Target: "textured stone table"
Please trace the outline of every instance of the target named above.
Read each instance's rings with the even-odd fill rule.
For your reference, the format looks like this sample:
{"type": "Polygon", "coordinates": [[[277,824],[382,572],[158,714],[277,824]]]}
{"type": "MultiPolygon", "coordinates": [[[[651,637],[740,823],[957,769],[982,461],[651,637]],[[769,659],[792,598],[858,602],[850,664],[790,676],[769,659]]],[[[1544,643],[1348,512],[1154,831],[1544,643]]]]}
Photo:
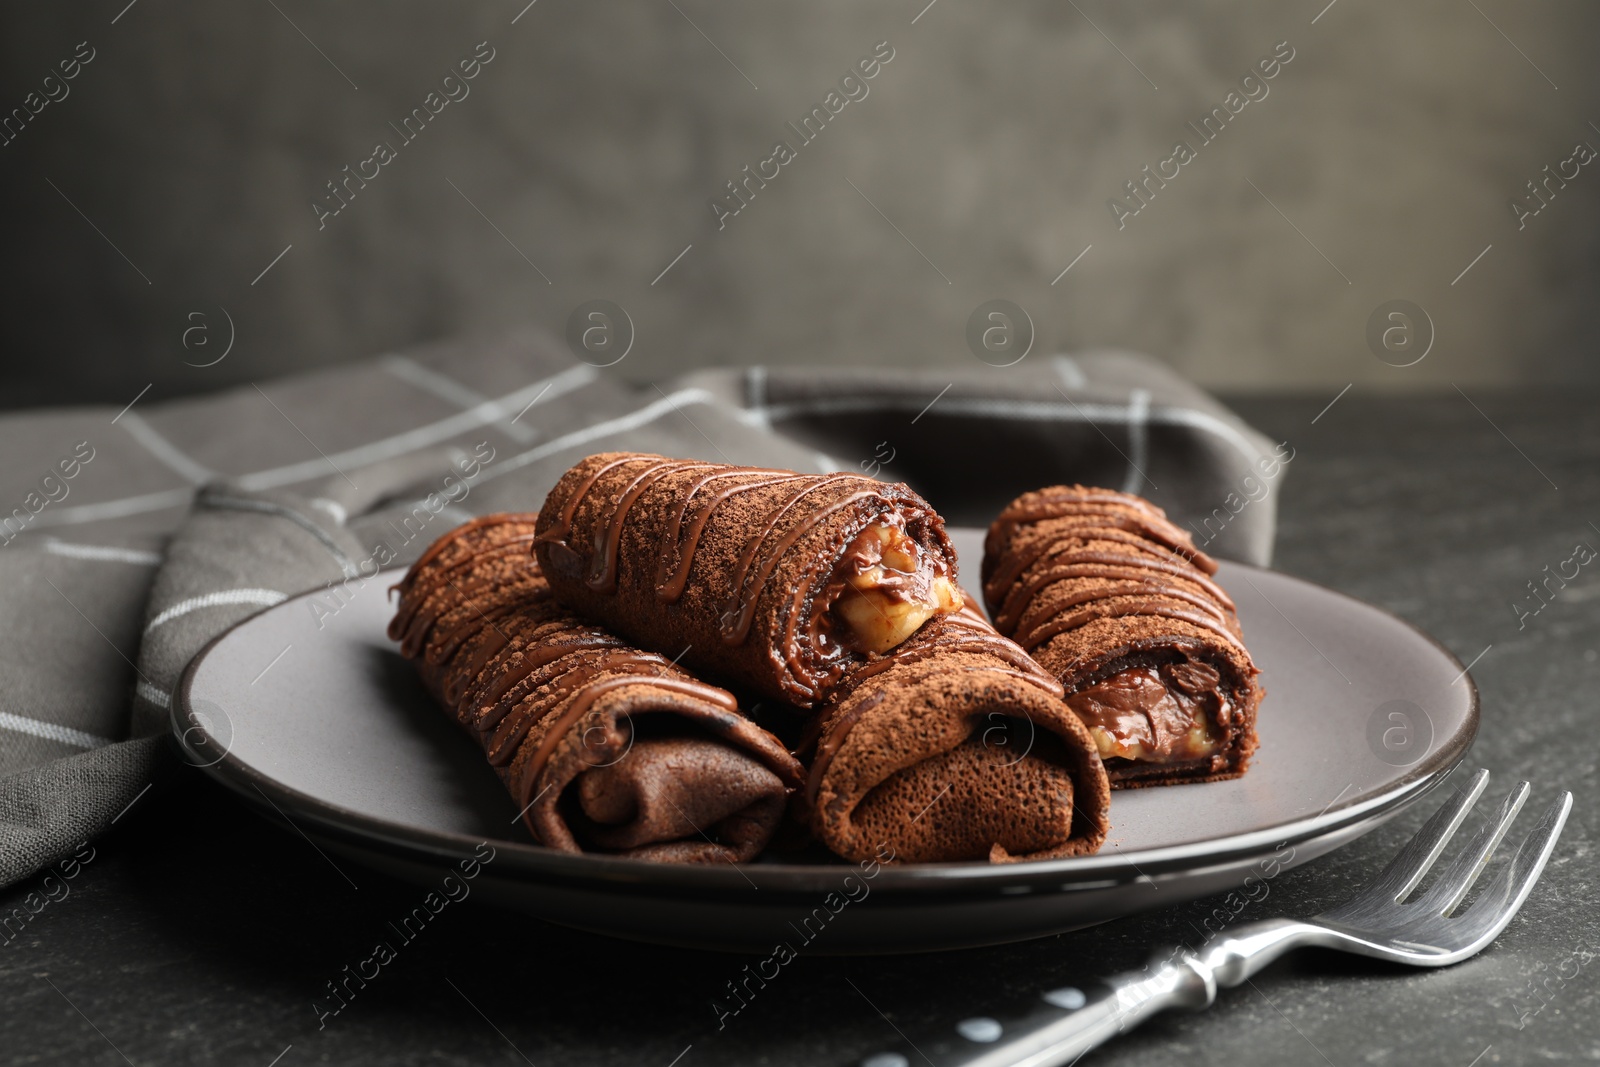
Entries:
{"type": "MultiPolygon", "coordinates": [[[[799,958],[720,1033],[709,1001],[742,962],[730,957],[631,945],[550,927],[472,905],[447,909],[320,1033],[310,1004],[325,980],[366,953],[370,932],[415,904],[415,888],[360,870],[355,891],[298,836],[271,827],[195,774],[179,791],[145,799],[55,901],[0,951],[0,1061],[7,1063],[453,1063],[658,1065],[848,1063],[894,1036],[889,1022],[913,1035],[980,1011],[987,1002],[1140,964],[1149,947],[1179,939],[1211,909],[1205,901],[1032,943],[919,958],[799,958]]],[[[1303,954],[1280,962],[1200,1016],[1165,1016],[1088,1058],[1102,1064],[1475,1064],[1592,1061],[1600,1057],[1600,924],[1596,880],[1596,693],[1600,691],[1600,564],[1592,564],[1520,628],[1515,603],[1529,604],[1527,583],[1568,558],[1579,540],[1600,549],[1600,424],[1594,395],[1473,395],[1481,410],[1454,391],[1438,397],[1380,401],[1349,394],[1318,418],[1329,397],[1237,401],[1244,416],[1297,451],[1282,492],[1278,567],[1383,606],[1432,632],[1473,668],[1483,699],[1482,729],[1469,762],[1492,770],[1491,796],[1523,777],[1535,782],[1532,810],[1564,786],[1578,798],[1559,851],[1519,917],[1486,954],[1452,969],[1417,973],[1332,954],[1303,954]]],[[[1421,822],[1437,797],[1336,853],[1283,875],[1239,919],[1317,910],[1365,880],[1421,822]]],[[[35,883],[0,896],[6,911],[35,883]]]]}

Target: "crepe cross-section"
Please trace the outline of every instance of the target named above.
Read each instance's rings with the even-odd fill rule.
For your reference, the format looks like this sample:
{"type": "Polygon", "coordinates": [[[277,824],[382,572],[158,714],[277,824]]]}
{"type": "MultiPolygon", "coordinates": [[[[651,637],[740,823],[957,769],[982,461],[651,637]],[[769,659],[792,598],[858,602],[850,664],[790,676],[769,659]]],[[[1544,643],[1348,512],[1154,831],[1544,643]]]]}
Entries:
{"type": "Polygon", "coordinates": [[[837,854],[856,861],[882,854],[886,845],[900,861],[1033,860],[1094,853],[1108,833],[1109,784],[1089,732],[1062,701],[1062,688],[1012,642],[997,634],[972,603],[932,620],[899,647],[855,670],[814,720],[811,737],[801,750],[812,752],[803,804],[813,835],[837,854]]]}
{"type": "Polygon", "coordinates": [[[566,472],[549,494],[538,519],[537,558],[560,601],[642,646],[681,655],[684,664],[771,698],[805,708],[816,707],[852,668],[898,645],[932,617],[960,609],[955,557],[941,518],[911,488],[851,474],[810,475],[632,453],[590,455],[566,472]]]}
{"type": "Polygon", "coordinates": [[[1058,486],[1025,494],[1010,504],[989,529],[982,571],[985,599],[998,630],[1016,641],[1065,687],[1067,702],[1090,729],[1114,787],[1217,780],[1243,775],[1257,746],[1256,715],[1263,694],[1231,599],[1213,580],[1218,566],[1154,505],[1132,494],[1080,486],[1058,486]]]}
{"type": "Polygon", "coordinates": [[[415,663],[426,687],[482,747],[539,843],[567,852],[606,852],[652,861],[689,862],[747,861],[768,844],[804,771],[777,739],[744,716],[730,692],[702,683],[660,654],[642,651],[558,605],[530,553],[536,522],[534,514],[489,515],[452,530],[429,548],[398,585],[399,605],[388,632],[415,663]]]}

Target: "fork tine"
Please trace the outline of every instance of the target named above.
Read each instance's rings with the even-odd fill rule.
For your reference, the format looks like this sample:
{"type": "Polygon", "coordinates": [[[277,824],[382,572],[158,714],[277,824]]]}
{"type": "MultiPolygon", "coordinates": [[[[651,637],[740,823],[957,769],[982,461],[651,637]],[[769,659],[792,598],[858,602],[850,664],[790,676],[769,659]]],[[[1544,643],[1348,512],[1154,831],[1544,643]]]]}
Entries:
{"type": "Polygon", "coordinates": [[[1492,854],[1503,838],[1522,807],[1530,791],[1530,784],[1524,780],[1506,796],[1496,817],[1487,821],[1434,885],[1414,901],[1408,903],[1428,913],[1447,915],[1458,905],[1485,868],[1492,854]]]}
{"type": "Polygon", "coordinates": [[[1393,859],[1373,883],[1355,899],[1364,900],[1385,900],[1395,903],[1411,892],[1433,864],[1487,784],[1490,775],[1486,769],[1479,769],[1427,822],[1393,859]]]}
{"type": "Polygon", "coordinates": [[[1514,857],[1463,915],[1450,921],[1463,923],[1462,935],[1473,940],[1485,942],[1495,937],[1515,915],[1541,874],[1558,840],[1572,806],[1572,794],[1564,791],[1541,817],[1539,822],[1521,843],[1514,857]]]}

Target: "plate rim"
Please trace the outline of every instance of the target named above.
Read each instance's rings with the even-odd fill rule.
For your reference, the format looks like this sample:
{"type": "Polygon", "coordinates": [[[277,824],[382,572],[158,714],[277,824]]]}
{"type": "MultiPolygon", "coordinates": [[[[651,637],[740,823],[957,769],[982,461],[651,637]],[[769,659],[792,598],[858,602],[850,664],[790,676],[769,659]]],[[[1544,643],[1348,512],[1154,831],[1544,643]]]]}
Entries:
{"type": "MultiPolygon", "coordinates": [[[[981,861],[885,865],[874,875],[873,896],[912,897],[994,897],[1007,890],[1070,892],[1138,882],[1231,862],[1326,835],[1405,807],[1442,784],[1471,750],[1481,722],[1479,689],[1460,659],[1431,634],[1386,609],[1294,575],[1232,560],[1229,565],[1309,587],[1381,614],[1418,635],[1459,668],[1467,685],[1468,707],[1464,726],[1447,743],[1427,754],[1375,797],[1325,809],[1322,813],[1207,842],[1125,851],[1108,848],[1087,856],[993,864],[981,861]]],[[[206,643],[183,670],[169,714],[170,734],[186,761],[263,813],[269,808],[299,830],[278,800],[329,836],[408,859],[446,865],[471,857],[484,838],[380,819],[301,792],[248,765],[225,745],[220,758],[200,753],[187,737],[196,732],[209,743],[204,727],[193,715],[190,692],[196,676],[215,647],[256,618],[323,592],[312,588],[240,619],[206,643]]],[[[564,853],[529,842],[490,837],[496,852],[496,867],[538,882],[655,896],[691,896],[709,903],[707,893],[738,896],[748,904],[751,883],[776,897],[813,894],[835,888],[840,874],[859,867],[844,860],[834,864],[750,863],[729,870],[720,865],[648,863],[623,857],[564,853]]],[[[405,572],[404,567],[382,569],[373,580],[405,572]]]]}

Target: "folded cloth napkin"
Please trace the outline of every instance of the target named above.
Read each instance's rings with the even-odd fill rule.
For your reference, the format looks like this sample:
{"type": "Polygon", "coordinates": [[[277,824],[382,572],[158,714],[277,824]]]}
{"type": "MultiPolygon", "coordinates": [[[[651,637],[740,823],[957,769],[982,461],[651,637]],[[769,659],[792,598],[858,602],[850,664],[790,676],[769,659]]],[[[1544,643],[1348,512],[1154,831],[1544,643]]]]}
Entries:
{"type": "Polygon", "coordinates": [[[743,369],[707,371],[640,389],[576,359],[543,334],[523,331],[488,342],[454,342],[197,398],[0,416],[0,670],[0,886],[24,878],[136,812],[144,793],[177,761],[168,736],[171,695],[183,668],[208,641],[247,616],[306,590],[327,588],[325,611],[375,567],[405,566],[441,533],[476,514],[534,510],[565,468],[591,451],[625,449],[812,471],[846,469],[911,483],[955,524],[985,525],[1017,493],[1049,484],[1078,482],[1144,493],[1194,530],[1209,553],[1264,564],[1271,553],[1275,494],[1246,506],[1232,504],[1272,461],[1273,445],[1196,387],[1150,359],[1120,352],[1037,358],[1000,370],[743,369]]]}

